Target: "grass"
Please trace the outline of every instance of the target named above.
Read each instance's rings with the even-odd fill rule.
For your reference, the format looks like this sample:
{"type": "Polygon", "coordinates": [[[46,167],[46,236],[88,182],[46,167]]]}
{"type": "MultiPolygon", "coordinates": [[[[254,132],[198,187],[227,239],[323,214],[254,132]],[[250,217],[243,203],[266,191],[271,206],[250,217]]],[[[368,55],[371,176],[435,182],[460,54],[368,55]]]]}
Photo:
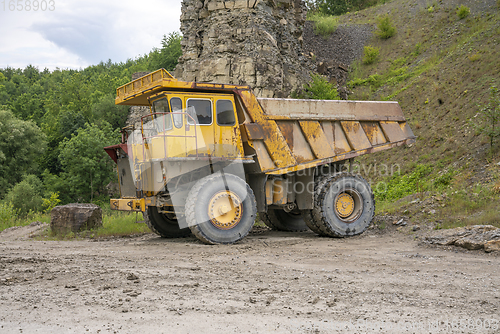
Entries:
{"type": "Polygon", "coordinates": [[[492,225],[500,228],[500,176],[496,174],[494,180],[486,184],[471,184],[471,179],[475,175],[469,170],[454,170],[434,172],[429,170],[429,165],[417,165],[414,170],[401,176],[389,178],[388,185],[383,194],[377,193],[377,187],[373,187],[377,202],[376,214],[408,215],[413,221],[428,222],[433,221],[438,222],[436,229],[446,229],[474,225],[492,225]],[[428,213],[431,209],[435,211],[432,215],[428,213]]]}
{"type": "Polygon", "coordinates": [[[314,22],[314,31],[316,35],[319,35],[326,39],[334,32],[335,32],[338,26],[339,22],[338,17],[334,16],[329,16],[319,13],[313,13],[307,16],[309,20],[314,22]]]}
{"type": "Polygon", "coordinates": [[[362,62],[366,65],[374,63],[379,57],[380,49],[376,47],[369,46],[365,46],[364,49],[364,54],[362,62]]]}
{"type": "Polygon", "coordinates": [[[440,225],[441,228],[451,228],[474,225],[481,225],[486,224],[495,226],[500,228],[500,196],[494,193],[491,187],[479,185],[470,189],[463,189],[456,191],[451,194],[446,202],[445,207],[440,210],[439,217],[442,222],[440,225]]]}
{"type": "Polygon", "coordinates": [[[0,232],[11,227],[18,226],[26,226],[32,223],[37,221],[46,223],[50,223],[50,215],[43,213],[36,213],[30,212],[27,216],[23,217],[18,216],[15,210],[10,205],[6,204],[0,203],[0,232]]]}

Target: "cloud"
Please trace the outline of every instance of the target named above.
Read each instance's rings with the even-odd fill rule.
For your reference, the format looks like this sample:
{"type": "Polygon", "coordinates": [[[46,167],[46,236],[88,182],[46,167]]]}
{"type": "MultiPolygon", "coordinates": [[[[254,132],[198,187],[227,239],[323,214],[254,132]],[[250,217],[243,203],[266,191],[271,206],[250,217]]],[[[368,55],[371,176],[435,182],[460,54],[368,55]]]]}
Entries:
{"type": "Polygon", "coordinates": [[[129,0],[104,2],[88,0],[77,0],[61,2],[56,0],[56,10],[52,12],[7,12],[5,17],[0,17],[0,68],[8,66],[23,67],[29,64],[33,64],[42,68],[68,67],[77,68],[86,66],[110,59],[115,63],[147,53],[154,47],[160,47],[162,35],[179,30],[180,0],[144,0],[139,2],[129,0]]]}

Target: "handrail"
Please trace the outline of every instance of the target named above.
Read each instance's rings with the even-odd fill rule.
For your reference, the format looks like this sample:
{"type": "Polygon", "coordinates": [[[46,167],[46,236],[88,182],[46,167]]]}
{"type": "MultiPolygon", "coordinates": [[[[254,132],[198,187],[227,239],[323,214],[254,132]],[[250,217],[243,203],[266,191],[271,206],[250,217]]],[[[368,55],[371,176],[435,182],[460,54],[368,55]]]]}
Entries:
{"type": "MultiPolygon", "coordinates": [[[[168,137],[187,138],[195,138],[195,150],[196,154],[195,157],[199,157],[198,151],[197,128],[197,124],[196,120],[193,116],[186,112],[159,112],[155,113],[152,113],[141,117],[141,134],[144,142],[147,142],[142,144],[143,154],[143,160],[146,160],[145,146],[148,145],[147,140],[151,138],[163,137],[164,154],[165,158],[168,158],[166,141],[168,137]],[[185,134],[187,132],[186,128],[193,126],[194,128],[194,135],[185,135],[167,134],[167,131],[173,130],[175,127],[174,121],[172,118],[172,129],[167,130],[166,117],[164,123],[164,130],[163,134],[159,134],[152,136],[144,136],[144,118],[151,117],[158,115],[177,115],[175,114],[183,115],[187,115],[191,119],[193,124],[189,124],[186,118],[186,124],[183,123],[184,129],[185,134]]],[[[155,120],[153,117],[151,121],[155,120]]]]}
{"type": "MultiPolygon", "coordinates": [[[[144,88],[162,80],[167,79],[176,80],[168,71],[162,68],[141,77],[119,87],[116,90],[117,97],[128,96],[123,98],[125,100],[129,99],[137,95],[137,94],[141,94],[151,89],[144,89],[144,88]],[[131,93],[137,91],[137,93],[130,95],[131,93]]],[[[152,88],[156,88],[158,85],[156,86],[152,88]]]]}

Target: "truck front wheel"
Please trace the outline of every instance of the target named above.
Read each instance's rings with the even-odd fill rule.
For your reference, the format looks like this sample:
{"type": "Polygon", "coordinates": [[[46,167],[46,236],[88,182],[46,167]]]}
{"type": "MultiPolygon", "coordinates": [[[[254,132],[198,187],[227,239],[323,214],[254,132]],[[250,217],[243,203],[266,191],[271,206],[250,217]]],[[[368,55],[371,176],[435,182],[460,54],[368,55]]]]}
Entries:
{"type": "Polygon", "coordinates": [[[375,208],[375,200],[370,185],[361,176],[343,173],[329,179],[319,191],[315,193],[315,206],[311,213],[316,225],[324,235],[332,237],[343,237],[357,235],[363,233],[368,227],[373,219],[375,208]]]}
{"type": "Polygon", "coordinates": [[[159,235],[163,238],[173,238],[186,237],[190,235],[191,233],[190,229],[186,228],[182,229],[179,228],[178,222],[175,218],[159,212],[158,211],[157,207],[147,207],[146,211],[143,213],[144,219],[151,231],[159,235]]]}
{"type": "Polygon", "coordinates": [[[186,217],[188,225],[195,236],[203,242],[209,244],[228,244],[236,242],[245,237],[253,227],[256,216],[256,202],[252,189],[248,186],[244,180],[237,176],[229,174],[216,173],[203,178],[196,183],[189,192],[186,203],[186,217]]]}

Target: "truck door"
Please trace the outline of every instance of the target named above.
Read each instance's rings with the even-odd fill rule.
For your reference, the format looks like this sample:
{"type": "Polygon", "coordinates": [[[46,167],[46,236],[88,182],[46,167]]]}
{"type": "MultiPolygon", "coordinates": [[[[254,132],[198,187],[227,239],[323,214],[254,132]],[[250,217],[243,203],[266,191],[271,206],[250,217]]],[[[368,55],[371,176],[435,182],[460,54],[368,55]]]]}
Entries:
{"type": "Polygon", "coordinates": [[[205,97],[189,97],[186,102],[187,112],[191,117],[188,117],[187,121],[190,127],[190,132],[196,131],[196,143],[198,155],[214,155],[214,134],[213,127],[214,123],[213,118],[213,99],[205,97]]]}
{"type": "Polygon", "coordinates": [[[237,122],[233,98],[229,96],[226,97],[220,97],[216,99],[215,106],[215,116],[216,120],[214,128],[214,135],[215,143],[214,148],[216,157],[233,158],[241,157],[243,152],[241,144],[239,129],[237,122]]]}

